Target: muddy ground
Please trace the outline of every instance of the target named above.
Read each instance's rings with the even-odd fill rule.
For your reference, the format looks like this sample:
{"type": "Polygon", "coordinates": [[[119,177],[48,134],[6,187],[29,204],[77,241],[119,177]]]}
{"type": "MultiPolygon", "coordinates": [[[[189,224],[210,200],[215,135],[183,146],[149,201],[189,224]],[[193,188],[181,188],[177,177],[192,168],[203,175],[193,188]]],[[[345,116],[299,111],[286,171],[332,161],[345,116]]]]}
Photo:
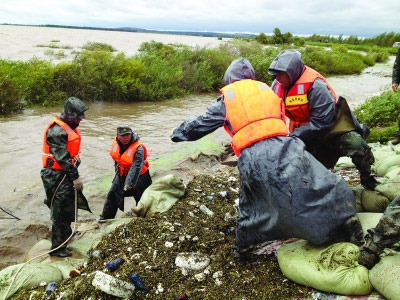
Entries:
{"type": "MultiPolygon", "coordinates": [[[[88,263],[81,267],[80,276],[58,283],[54,292],[49,298],[45,293],[46,286],[20,292],[11,298],[16,300],[61,299],[69,300],[122,299],[102,292],[91,285],[95,271],[102,271],[120,280],[130,282],[129,277],[135,273],[139,274],[147,289],[147,293],[135,289],[132,299],[186,299],[177,297],[186,294],[190,300],[211,299],[229,299],[233,300],[256,299],[309,299],[313,290],[290,281],[281,273],[274,250],[266,251],[262,254],[253,256],[249,262],[241,262],[234,259],[232,249],[237,212],[239,181],[237,167],[223,167],[216,157],[207,158],[200,156],[185,161],[172,172],[178,174],[184,171],[188,173],[185,195],[166,213],[147,218],[136,218],[128,224],[117,227],[114,232],[105,236],[96,249],[100,251],[101,257],[91,257],[88,263]],[[178,253],[194,253],[204,254],[210,260],[209,265],[204,269],[196,271],[183,271],[174,263],[178,253]],[[126,261],[113,273],[105,269],[105,264],[118,257],[122,258],[126,261]],[[200,210],[201,204],[207,207],[214,213],[211,217],[200,210]],[[207,172],[201,174],[201,169],[207,172]]],[[[351,186],[357,184],[357,178],[351,174],[342,174],[351,186]]]]}

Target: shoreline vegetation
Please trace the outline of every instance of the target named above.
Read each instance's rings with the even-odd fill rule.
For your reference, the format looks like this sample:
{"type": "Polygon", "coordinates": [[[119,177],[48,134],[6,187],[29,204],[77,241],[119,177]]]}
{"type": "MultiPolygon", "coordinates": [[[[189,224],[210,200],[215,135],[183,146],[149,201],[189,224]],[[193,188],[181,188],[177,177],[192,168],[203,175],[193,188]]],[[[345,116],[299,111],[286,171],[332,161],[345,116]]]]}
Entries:
{"type": "MultiPolygon", "coordinates": [[[[43,106],[48,107],[61,104],[70,96],[75,96],[87,102],[102,101],[113,102],[160,101],[177,98],[190,94],[217,92],[223,84],[222,79],[224,73],[231,61],[239,57],[245,57],[253,64],[258,80],[271,83],[273,79],[268,73],[268,66],[282,49],[295,48],[301,52],[305,63],[325,76],[334,75],[359,75],[365,68],[388,60],[389,56],[397,53],[397,49],[391,47],[395,41],[400,41],[400,34],[392,33],[384,33],[374,38],[340,37],[313,35],[306,37],[295,36],[289,32],[283,33],[276,27],[271,37],[262,33],[253,37],[236,37],[216,48],[195,47],[179,44],[165,44],[153,41],[144,43],[140,46],[138,54],[127,56],[123,53],[113,54],[117,50],[105,43],[90,42],[82,46],[82,51],[74,53],[74,58],[70,61],[65,61],[54,64],[49,61],[34,58],[26,62],[0,59],[0,116],[21,112],[24,108],[43,106]]],[[[369,142],[386,142],[392,138],[397,126],[396,120],[400,110],[400,94],[387,91],[376,97],[369,99],[355,111],[356,117],[373,128],[369,142]]],[[[86,29],[111,30],[107,29],[70,26],[43,25],[41,26],[86,29]]],[[[53,48],[58,40],[54,40],[51,44],[37,46],[53,48]]],[[[120,31],[129,31],[125,28],[120,31]]]]}

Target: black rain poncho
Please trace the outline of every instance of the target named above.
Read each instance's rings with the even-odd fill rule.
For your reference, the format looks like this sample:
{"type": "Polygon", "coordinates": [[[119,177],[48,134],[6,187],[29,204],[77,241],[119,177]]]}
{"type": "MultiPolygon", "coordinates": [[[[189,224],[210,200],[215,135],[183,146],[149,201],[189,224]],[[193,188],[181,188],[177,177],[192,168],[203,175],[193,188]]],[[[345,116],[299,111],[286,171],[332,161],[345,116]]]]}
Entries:
{"type": "MultiPolygon", "coordinates": [[[[236,235],[236,247],[243,248],[270,240],[290,238],[295,237],[305,239],[315,244],[319,244],[332,240],[336,235],[340,226],[351,216],[355,215],[355,200],[352,192],[343,179],[330,172],[311,155],[305,149],[304,143],[298,137],[281,136],[264,139],[242,150],[238,159],[238,166],[241,182],[240,186],[239,207],[236,235]]],[[[226,123],[227,127],[231,128],[229,121],[225,119],[226,113],[223,95],[217,101],[207,107],[205,114],[194,119],[185,121],[173,131],[172,141],[176,142],[196,140],[214,131],[226,123]]],[[[228,69],[224,78],[226,84],[242,79],[254,79],[254,73],[246,71],[252,66],[247,60],[239,59],[234,61],[228,69]],[[246,70],[239,79],[240,70],[246,70]]]]}

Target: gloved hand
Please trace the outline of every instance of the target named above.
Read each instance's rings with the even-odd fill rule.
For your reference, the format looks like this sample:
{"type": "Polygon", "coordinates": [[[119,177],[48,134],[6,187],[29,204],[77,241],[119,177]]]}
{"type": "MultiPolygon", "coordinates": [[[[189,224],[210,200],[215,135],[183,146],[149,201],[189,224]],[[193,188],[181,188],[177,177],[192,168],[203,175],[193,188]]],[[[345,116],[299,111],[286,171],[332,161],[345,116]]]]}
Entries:
{"type": "Polygon", "coordinates": [[[132,189],[132,186],[130,185],[124,185],[123,191],[127,191],[132,189]]]}
{"type": "Polygon", "coordinates": [[[73,181],[73,185],[74,189],[78,191],[82,191],[83,189],[83,183],[81,177],[79,177],[73,181]]]}

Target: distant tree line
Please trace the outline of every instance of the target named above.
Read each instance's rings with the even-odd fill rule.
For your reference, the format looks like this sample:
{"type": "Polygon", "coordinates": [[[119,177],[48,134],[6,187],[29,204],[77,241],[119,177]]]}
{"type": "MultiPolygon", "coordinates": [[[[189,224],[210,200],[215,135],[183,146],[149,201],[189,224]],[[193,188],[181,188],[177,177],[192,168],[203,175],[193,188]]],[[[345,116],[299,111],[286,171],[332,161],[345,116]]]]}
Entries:
{"type": "Polygon", "coordinates": [[[271,36],[261,33],[253,38],[263,44],[293,44],[298,46],[302,46],[307,42],[314,42],[332,44],[364,45],[376,46],[385,47],[392,47],[393,44],[400,41],[400,33],[391,32],[387,33],[383,33],[377,36],[369,38],[361,38],[354,35],[348,37],[344,37],[342,33],[337,37],[328,35],[328,36],[314,34],[310,36],[306,37],[302,37],[294,36],[291,32],[281,33],[280,28],[275,28],[271,36]]]}

